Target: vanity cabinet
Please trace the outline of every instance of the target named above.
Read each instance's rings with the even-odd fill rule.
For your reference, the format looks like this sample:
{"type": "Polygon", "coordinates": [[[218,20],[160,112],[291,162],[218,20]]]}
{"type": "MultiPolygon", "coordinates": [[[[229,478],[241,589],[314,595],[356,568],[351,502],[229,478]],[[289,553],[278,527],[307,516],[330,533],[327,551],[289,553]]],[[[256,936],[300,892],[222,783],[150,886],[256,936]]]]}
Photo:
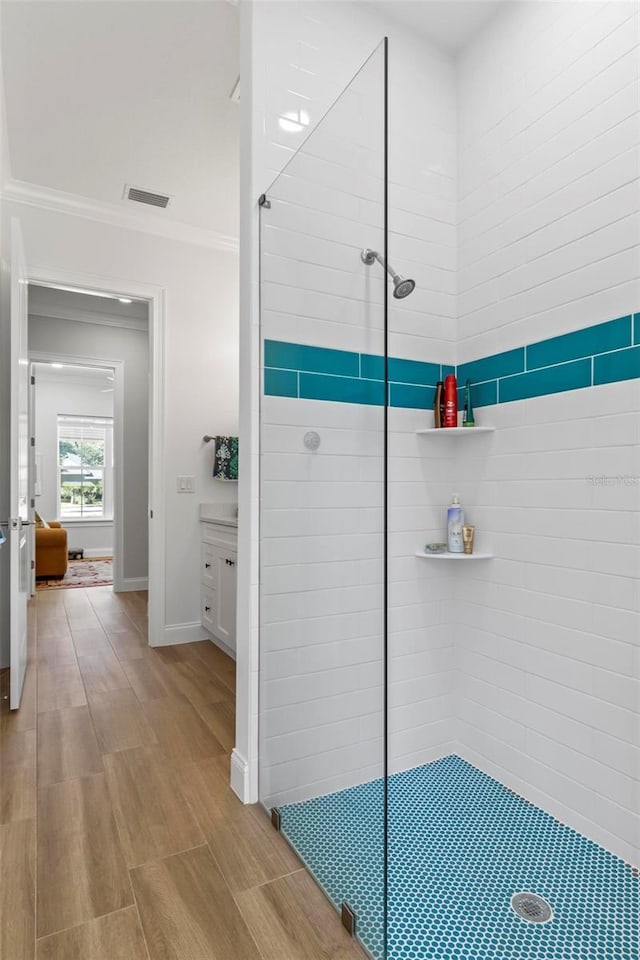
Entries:
{"type": "Polygon", "coordinates": [[[235,658],[236,642],[236,610],[237,528],[231,524],[212,521],[201,521],[201,624],[225,651],[235,658]]]}

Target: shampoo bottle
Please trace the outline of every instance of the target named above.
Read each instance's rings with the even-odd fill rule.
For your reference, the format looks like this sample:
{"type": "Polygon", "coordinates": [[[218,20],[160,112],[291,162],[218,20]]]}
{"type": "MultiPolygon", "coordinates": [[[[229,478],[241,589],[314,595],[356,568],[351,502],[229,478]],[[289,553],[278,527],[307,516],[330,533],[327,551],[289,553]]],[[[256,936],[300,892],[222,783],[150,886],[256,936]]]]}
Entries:
{"type": "Polygon", "coordinates": [[[444,386],[443,381],[438,381],[436,385],[434,399],[434,427],[439,428],[443,426],[442,412],[444,404],[444,398],[443,394],[444,386]]]}
{"type": "Polygon", "coordinates": [[[455,375],[451,374],[446,376],[444,384],[444,397],[445,409],[444,422],[443,426],[449,428],[454,428],[458,426],[457,383],[455,375]]]}
{"type": "Polygon", "coordinates": [[[458,495],[454,494],[452,498],[452,502],[448,509],[447,516],[447,548],[450,553],[464,553],[463,533],[464,517],[463,510],[458,495]]]}
{"type": "Polygon", "coordinates": [[[475,426],[475,421],[471,398],[471,381],[467,379],[464,392],[464,404],[463,427],[471,427],[475,426]]]}

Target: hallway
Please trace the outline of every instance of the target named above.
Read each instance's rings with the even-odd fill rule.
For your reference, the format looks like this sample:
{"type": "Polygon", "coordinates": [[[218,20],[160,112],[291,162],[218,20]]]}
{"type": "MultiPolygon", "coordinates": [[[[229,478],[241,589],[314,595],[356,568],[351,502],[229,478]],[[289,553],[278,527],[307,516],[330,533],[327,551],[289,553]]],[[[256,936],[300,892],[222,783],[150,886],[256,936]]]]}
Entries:
{"type": "Polygon", "coordinates": [[[235,664],[209,641],[155,649],[146,645],[146,593],[113,594],[111,587],[41,591],[30,605],[29,662],[21,710],[1,717],[0,768],[0,956],[11,960],[353,960],[364,955],[343,930],[334,911],[260,808],[243,806],[228,786],[229,756],[234,743],[235,664]]]}

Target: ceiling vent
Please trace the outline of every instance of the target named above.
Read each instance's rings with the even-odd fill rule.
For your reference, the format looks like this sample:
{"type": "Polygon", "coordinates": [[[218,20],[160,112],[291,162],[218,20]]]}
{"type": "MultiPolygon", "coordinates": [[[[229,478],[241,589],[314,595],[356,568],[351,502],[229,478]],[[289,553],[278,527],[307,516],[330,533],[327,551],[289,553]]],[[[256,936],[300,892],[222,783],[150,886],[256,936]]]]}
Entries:
{"type": "Polygon", "coordinates": [[[170,196],[127,185],[125,186],[124,197],[128,200],[164,209],[168,206],[171,198],[170,196]]]}

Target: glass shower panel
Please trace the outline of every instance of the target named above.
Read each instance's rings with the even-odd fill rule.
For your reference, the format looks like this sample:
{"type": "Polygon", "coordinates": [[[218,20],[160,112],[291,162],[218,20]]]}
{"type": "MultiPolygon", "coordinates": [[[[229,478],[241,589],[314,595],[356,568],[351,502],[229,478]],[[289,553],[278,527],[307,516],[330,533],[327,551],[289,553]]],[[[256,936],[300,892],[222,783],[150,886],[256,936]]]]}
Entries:
{"type": "MultiPolygon", "coordinates": [[[[386,46],[376,50],[263,195],[260,205],[260,270],[262,381],[260,420],[260,799],[344,919],[354,916],[356,936],[376,960],[385,958],[385,637],[386,281],[381,265],[362,262],[364,248],[386,253],[386,46]]],[[[297,144],[315,118],[310,107],[277,117],[278,142],[297,144]]]]}

